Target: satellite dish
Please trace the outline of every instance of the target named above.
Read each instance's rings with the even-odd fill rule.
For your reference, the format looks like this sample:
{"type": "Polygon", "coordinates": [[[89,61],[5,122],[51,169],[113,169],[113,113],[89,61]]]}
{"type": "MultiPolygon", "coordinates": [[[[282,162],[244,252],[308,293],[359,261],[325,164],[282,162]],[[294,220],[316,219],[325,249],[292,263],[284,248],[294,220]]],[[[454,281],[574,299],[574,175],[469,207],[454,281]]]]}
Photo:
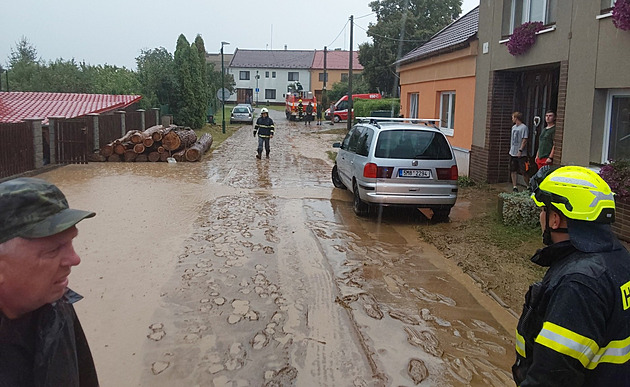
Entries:
{"type": "Polygon", "coordinates": [[[218,90],[217,91],[217,97],[220,101],[224,102],[228,100],[231,96],[232,95],[230,91],[226,88],[222,88],[218,90]]]}

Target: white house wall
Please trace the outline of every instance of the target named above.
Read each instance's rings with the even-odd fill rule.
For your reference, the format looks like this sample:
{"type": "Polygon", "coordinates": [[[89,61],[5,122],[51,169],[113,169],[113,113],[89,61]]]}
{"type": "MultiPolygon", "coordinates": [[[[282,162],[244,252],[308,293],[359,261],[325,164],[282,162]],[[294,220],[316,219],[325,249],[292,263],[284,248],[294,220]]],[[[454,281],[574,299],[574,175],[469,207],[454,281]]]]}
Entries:
{"type": "MultiPolygon", "coordinates": [[[[235,89],[252,89],[254,92],[252,101],[257,102],[255,90],[257,86],[256,77],[256,70],[260,76],[257,84],[260,91],[258,95],[258,103],[284,103],[288,85],[294,82],[288,80],[289,72],[298,72],[299,81],[305,90],[307,90],[311,82],[309,69],[289,69],[267,68],[249,68],[229,67],[228,72],[233,75],[236,84],[235,89]],[[265,97],[265,89],[276,89],[276,98],[267,100],[265,97]],[[240,71],[250,71],[250,80],[239,80],[240,71]],[[277,78],[272,78],[272,74],[275,70],[277,78]],[[264,77],[267,70],[269,73],[269,78],[264,77]]],[[[228,102],[236,102],[237,96],[235,92],[228,100],[228,102]]]]}

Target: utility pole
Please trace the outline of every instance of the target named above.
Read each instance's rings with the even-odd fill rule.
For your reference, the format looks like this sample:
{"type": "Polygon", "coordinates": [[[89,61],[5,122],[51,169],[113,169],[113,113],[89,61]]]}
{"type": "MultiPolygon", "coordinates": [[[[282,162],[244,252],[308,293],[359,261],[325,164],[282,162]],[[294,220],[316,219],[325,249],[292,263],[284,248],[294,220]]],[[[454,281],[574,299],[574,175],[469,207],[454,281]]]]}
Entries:
{"type": "Polygon", "coordinates": [[[327,91],[326,87],[327,83],[327,48],[328,47],[324,46],[324,60],[323,71],[324,77],[323,82],[322,99],[322,103],[324,103],[324,105],[322,111],[325,111],[326,107],[328,103],[327,96],[327,91]]]}
{"type": "Polygon", "coordinates": [[[348,107],[347,130],[349,131],[351,130],[353,121],[353,111],[352,86],[353,64],[353,15],[350,15],[350,29],[349,62],[348,85],[348,107]]]}

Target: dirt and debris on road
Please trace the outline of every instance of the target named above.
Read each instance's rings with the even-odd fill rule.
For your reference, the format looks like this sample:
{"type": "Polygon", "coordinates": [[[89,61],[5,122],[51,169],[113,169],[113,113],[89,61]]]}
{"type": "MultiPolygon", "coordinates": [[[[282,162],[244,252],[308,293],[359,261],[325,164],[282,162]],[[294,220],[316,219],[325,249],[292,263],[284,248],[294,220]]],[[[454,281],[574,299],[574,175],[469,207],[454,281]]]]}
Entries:
{"type": "MultiPolygon", "coordinates": [[[[517,319],[490,297],[456,264],[464,252],[452,251],[448,260],[438,248],[424,241],[423,228],[446,234],[458,232],[458,220],[478,205],[466,204],[465,194],[449,225],[430,224],[421,214],[387,210],[367,220],[353,215],[350,193],[333,188],[330,178],[332,163],[326,153],[340,134],[327,134],[328,126],[319,127],[287,122],[278,112],[271,112],[277,124],[269,160],[257,160],[250,126],[243,127],[200,163],[157,164],[99,163],[67,166],[42,175],[60,186],[73,206],[97,211],[97,218],[81,223],[77,249],[83,260],[71,276],[71,286],[86,298],[76,306],[89,339],[103,386],[170,386],[174,385],[243,386],[333,385],[338,386],[503,386],[512,384],[509,370],[513,359],[513,330],[517,319]]],[[[478,277],[486,278],[480,265],[478,277]]]]}

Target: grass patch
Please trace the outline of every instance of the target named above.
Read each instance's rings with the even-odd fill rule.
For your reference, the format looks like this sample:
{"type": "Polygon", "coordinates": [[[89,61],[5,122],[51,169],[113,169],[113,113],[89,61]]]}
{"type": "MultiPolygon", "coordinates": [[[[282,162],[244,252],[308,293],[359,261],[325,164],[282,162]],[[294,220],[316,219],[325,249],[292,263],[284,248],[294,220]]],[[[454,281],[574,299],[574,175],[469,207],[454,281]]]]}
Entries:
{"type": "Polygon", "coordinates": [[[326,151],[328,158],[334,162],[336,159],[338,153],[334,151],[326,151]]]}

